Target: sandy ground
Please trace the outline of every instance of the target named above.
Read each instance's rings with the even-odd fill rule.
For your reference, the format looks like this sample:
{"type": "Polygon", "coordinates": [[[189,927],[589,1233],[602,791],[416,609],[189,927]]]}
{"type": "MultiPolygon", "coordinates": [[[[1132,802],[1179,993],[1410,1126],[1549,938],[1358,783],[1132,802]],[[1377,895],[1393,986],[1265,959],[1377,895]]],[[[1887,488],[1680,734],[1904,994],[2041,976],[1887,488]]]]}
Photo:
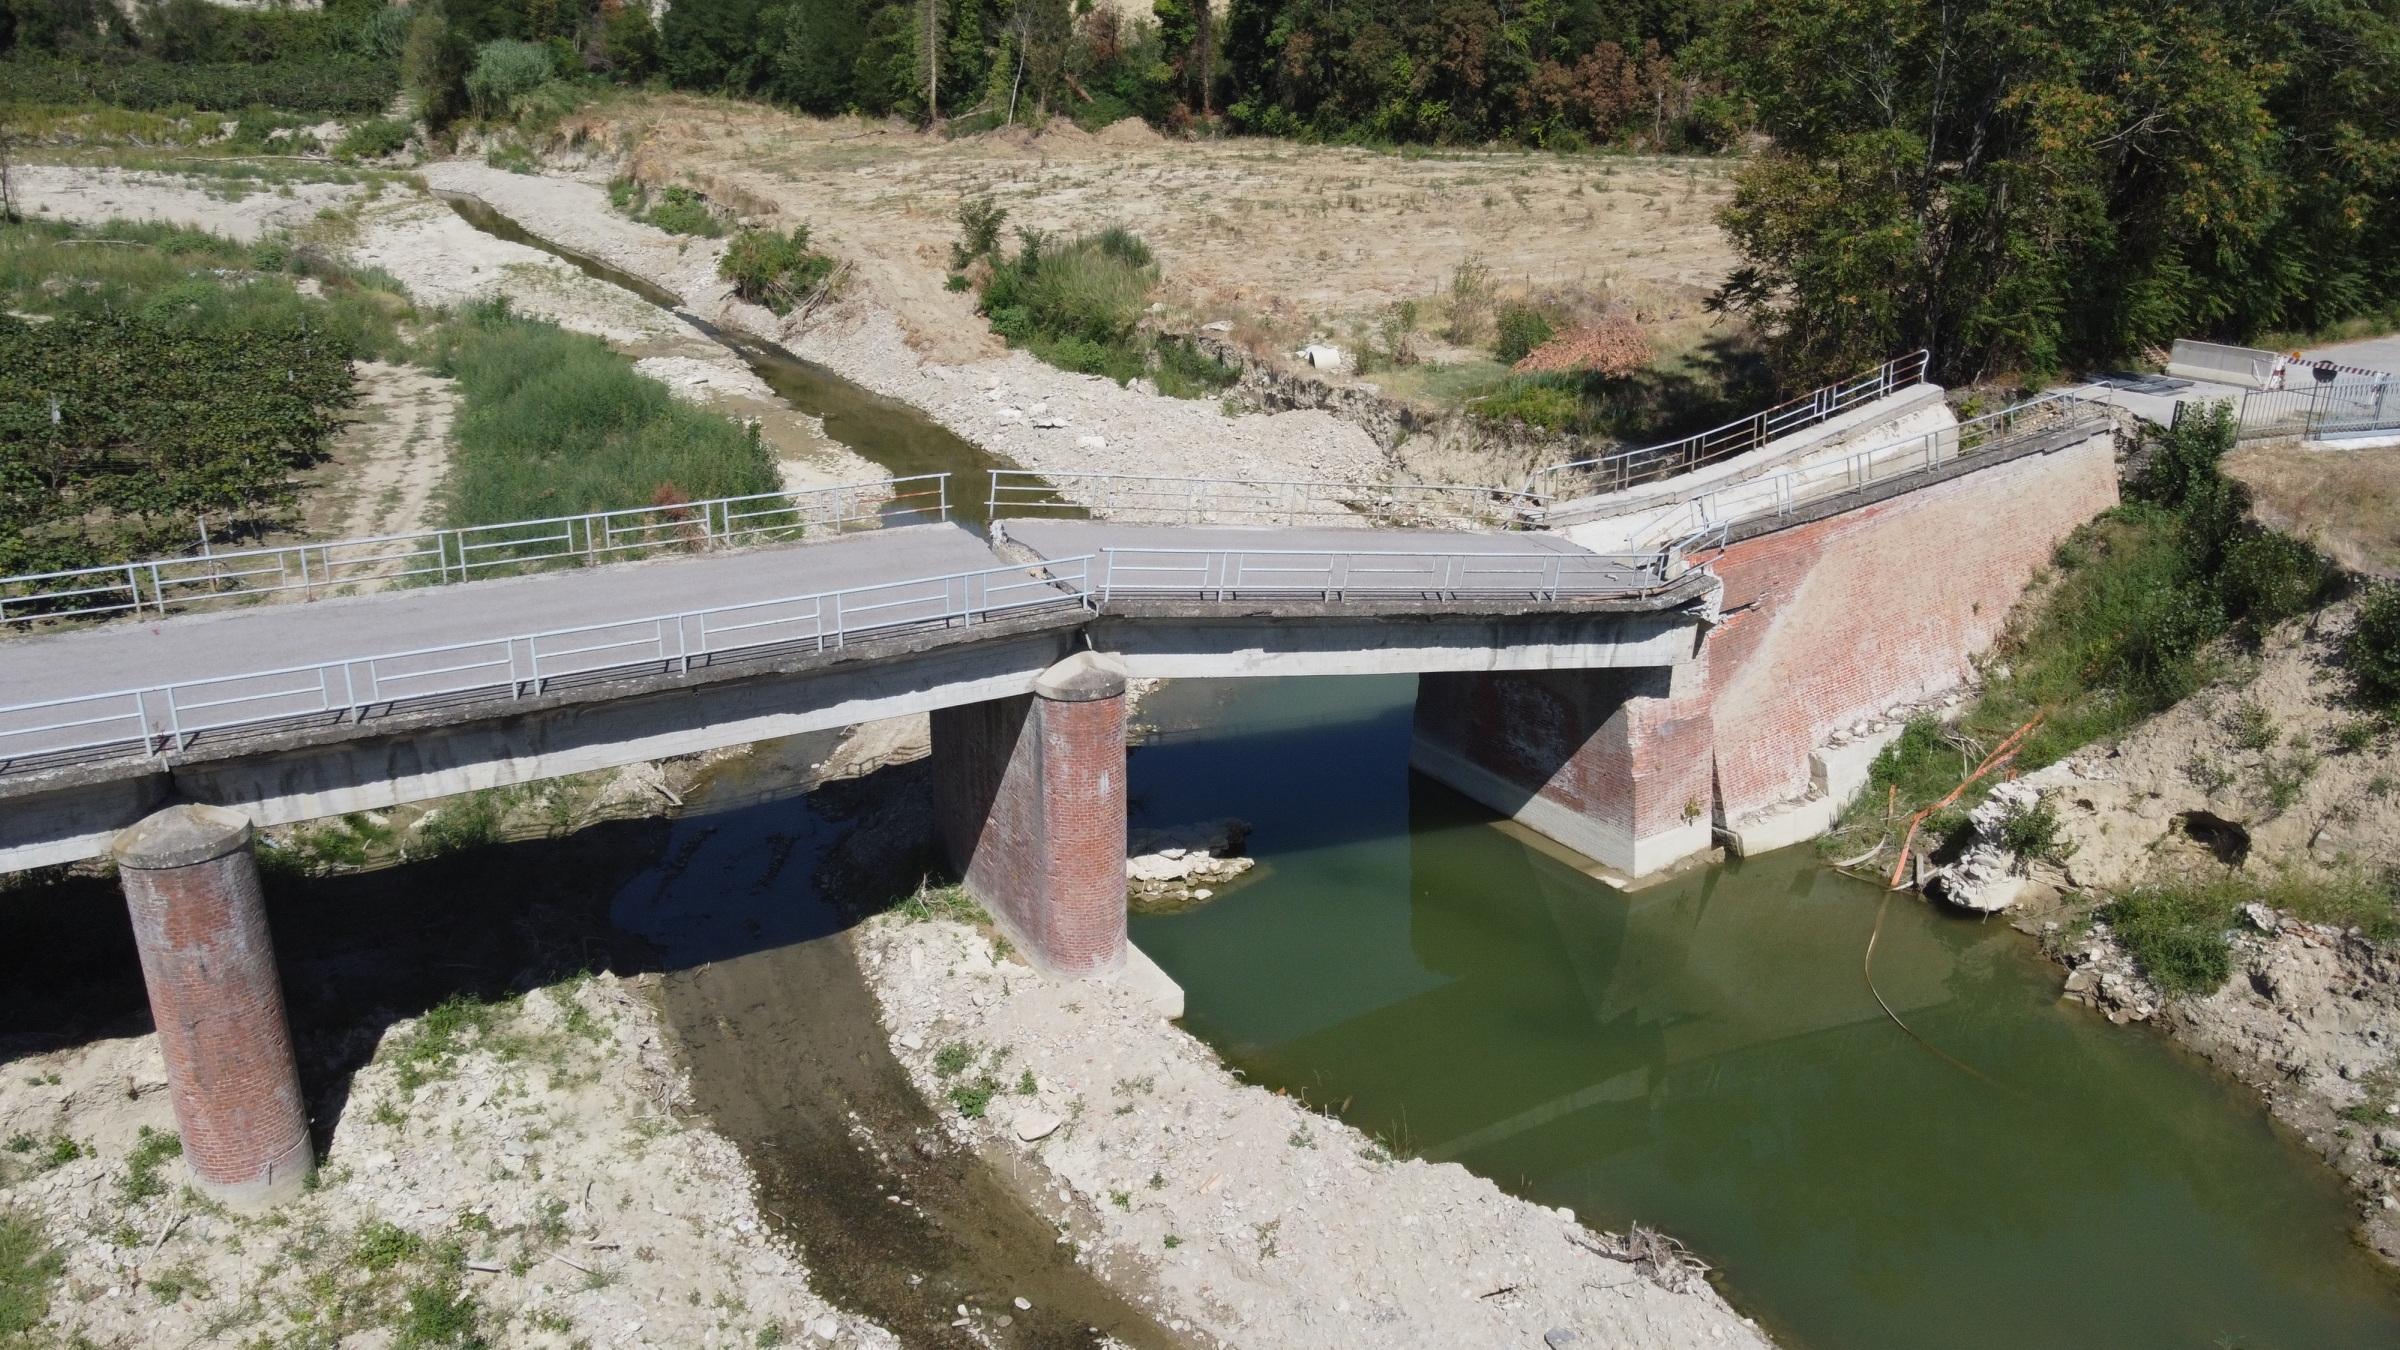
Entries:
{"type": "Polygon", "coordinates": [[[80,223],[120,219],[174,224],[224,235],[248,244],[271,232],[301,228],[327,210],[340,210],[365,195],[361,186],[326,183],[294,183],[277,187],[242,186],[199,175],[188,176],[87,166],[19,164],[10,171],[20,200],[30,215],[80,223]]]}
{"type": "Polygon", "coordinates": [[[366,538],[422,531],[438,525],[435,494],[447,465],[450,429],[460,402],[451,382],[419,366],[363,361],[356,366],[358,397],[331,449],[328,461],[301,475],[302,536],[319,539],[366,538]]]}
{"type": "Polygon", "coordinates": [[[410,1319],[409,1297],[426,1290],[471,1296],[488,1343],[515,1346],[896,1345],[889,1335],[821,1302],[794,1256],[770,1238],[735,1147],[680,1112],[688,1091],[663,1042],[657,1013],[641,990],[606,975],[536,991],[502,1008],[487,1034],[467,1033],[455,1054],[415,1062],[425,1081],[410,1087],[401,1074],[419,1023],[393,1023],[372,1062],[353,1079],[317,1185],[267,1218],[237,1218],[191,1196],[172,1157],[161,1166],[159,1194],[133,1198],[127,1187],[140,1129],[174,1130],[155,1036],[107,1040],[13,1061],[0,1090],[0,1135],[72,1140],[80,1156],[54,1165],[31,1152],[8,1155],[7,1201],[39,1214],[66,1259],[48,1325],[80,1344],[131,1346],[274,1343],[384,1344],[410,1319]],[[455,1241],[455,1261],[436,1249],[455,1241]]]}
{"type": "Polygon", "coordinates": [[[1250,1350],[1336,1346],[1764,1346],[1767,1341],[1698,1277],[1677,1271],[1661,1279],[1597,1251],[1608,1239],[1579,1226],[1571,1214],[1516,1199],[1457,1165],[1393,1158],[1360,1132],[1232,1077],[1206,1048],[1169,1024],[1122,983],[1049,983],[1012,959],[995,960],[992,938],[958,921],[891,916],[861,930],[861,960],[900,1058],[930,1100],[981,1083],[996,1089],[977,1120],[948,1108],[952,1133],[1015,1164],[1035,1187],[1100,1218],[1099,1236],[1080,1240],[1080,1258],[1115,1281],[1136,1275],[1156,1287],[1167,1329],[1250,1350]]]}
{"type": "Polygon", "coordinates": [[[1404,155],[1256,140],[1173,142],[1136,123],[1090,135],[1060,122],[1037,138],[1019,131],[947,140],[872,122],[812,119],[728,101],[672,96],[610,103],[588,115],[593,140],[633,144],[635,170],[646,177],[692,181],[739,210],[771,205],[811,226],[836,255],[854,262],[922,351],[946,362],[968,361],[997,349],[966,297],[942,289],[960,199],[988,194],[1011,212],[1011,223],[1067,233],[1121,223],[1141,234],[1160,254],[1171,307],[1199,317],[1262,323],[1281,339],[1336,332],[1398,300],[1436,296],[1462,258],[1478,256],[1503,283],[1612,289],[1664,315],[1692,309],[1732,266],[1729,248],[1712,215],[1729,194],[1729,162],[1639,157],[1572,158],[1516,151],[1412,152],[1404,155]]]}
{"type": "Polygon", "coordinates": [[[434,188],[476,195],[535,234],[680,294],[691,311],[779,343],[869,389],[915,406],[964,438],[1030,468],[1203,475],[1255,480],[1300,477],[1369,482],[1387,477],[1385,456],[1366,433],[1321,411],[1229,416],[1214,402],[1176,400],[1057,370],[1021,353],[980,349],[963,365],[933,360],[913,349],[890,296],[870,273],[846,290],[844,299],[795,324],[733,299],[714,271],[722,241],[680,238],[610,211],[603,188],[594,182],[506,173],[476,161],[454,160],[427,165],[423,175],[434,188]]]}

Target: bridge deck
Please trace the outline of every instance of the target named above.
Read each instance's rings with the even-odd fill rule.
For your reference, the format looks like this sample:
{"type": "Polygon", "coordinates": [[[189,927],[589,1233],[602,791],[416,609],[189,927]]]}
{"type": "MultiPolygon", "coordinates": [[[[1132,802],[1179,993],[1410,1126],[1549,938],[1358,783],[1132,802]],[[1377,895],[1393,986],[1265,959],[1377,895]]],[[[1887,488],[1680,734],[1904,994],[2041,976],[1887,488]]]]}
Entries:
{"type": "Polygon", "coordinates": [[[175,616],[54,634],[31,634],[0,639],[0,706],[445,645],[990,568],[1002,565],[982,539],[954,524],[928,524],[712,555],[625,563],[468,583],[175,616]]]}
{"type": "Polygon", "coordinates": [[[1010,519],[1004,522],[1007,539],[1046,559],[1097,553],[1104,549],[1235,551],[1266,554],[1303,552],[1360,555],[1384,552],[1584,555],[1590,552],[1562,536],[1528,532],[1492,532],[1314,527],[1137,524],[1103,520],[1010,519]]]}

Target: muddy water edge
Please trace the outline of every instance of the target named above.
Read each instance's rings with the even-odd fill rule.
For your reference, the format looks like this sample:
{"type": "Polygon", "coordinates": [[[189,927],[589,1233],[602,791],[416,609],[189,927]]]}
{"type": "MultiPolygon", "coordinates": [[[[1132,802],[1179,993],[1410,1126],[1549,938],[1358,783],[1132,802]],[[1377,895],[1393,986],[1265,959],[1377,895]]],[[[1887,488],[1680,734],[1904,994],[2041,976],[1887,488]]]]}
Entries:
{"type": "MultiPolygon", "coordinates": [[[[611,909],[615,925],[659,950],[661,1007],[679,1040],[697,1106],[741,1149],[758,1180],[760,1207],[799,1246],[820,1295],[880,1322],[912,1346],[996,1345],[1038,1348],[1096,1345],[1103,1335],[1137,1348],[1181,1344],[1075,1260],[1075,1216],[1037,1213],[1027,1199],[1034,1186],[1006,1176],[994,1162],[949,1140],[891,1052],[847,931],[855,916],[827,901],[822,878],[866,801],[888,814],[896,800],[923,799],[922,765],[904,766],[807,794],[809,768],[833,750],[831,734],[771,744],[712,768],[672,826],[657,859],[624,882],[611,909]]],[[[919,857],[905,842],[888,852],[878,843],[875,882],[846,871],[840,889],[907,888],[919,857]]]]}

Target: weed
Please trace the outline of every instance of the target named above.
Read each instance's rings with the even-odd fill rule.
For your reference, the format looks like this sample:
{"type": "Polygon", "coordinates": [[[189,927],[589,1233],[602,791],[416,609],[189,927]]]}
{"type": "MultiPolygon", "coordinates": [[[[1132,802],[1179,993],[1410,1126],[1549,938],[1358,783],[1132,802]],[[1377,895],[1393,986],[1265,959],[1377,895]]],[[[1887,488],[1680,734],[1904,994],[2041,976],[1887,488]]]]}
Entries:
{"type": "Polygon", "coordinates": [[[209,1286],[192,1264],[185,1262],[151,1273],[145,1281],[146,1287],[159,1303],[174,1304],[188,1295],[208,1296],[209,1286]]]}
{"type": "Polygon", "coordinates": [[[159,1174],[167,1161],[182,1156],[182,1143],[175,1134],[144,1125],[139,1130],[136,1143],[128,1158],[127,1172],[118,1182],[119,1195],[128,1202],[138,1202],[164,1194],[168,1189],[167,1180],[159,1174]]]}
{"type": "Polygon", "coordinates": [[[1037,1081],[1033,1073],[1030,1069],[1022,1071],[1016,1085],[1016,1091],[1019,1095],[1028,1096],[1033,1096],[1038,1094],[1039,1089],[1037,1081]]]}
{"type": "Polygon", "coordinates": [[[2053,802],[2047,795],[2038,797],[2031,805],[2011,804],[2000,822],[2001,843],[2019,859],[2063,865],[2075,851],[2075,844],[2063,838],[2053,802]]]}
{"type": "Polygon", "coordinates": [[[932,1066],[937,1076],[945,1078],[955,1077],[969,1067],[976,1057],[976,1049],[970,1042],[954,1041],[945,1044],[937,1049],[932,1061],[932,1066]]]}
{"type": "Polygon", "coordinates": [[[1164,1189],[1165,1179],[1162,1172],[1154,1170],[1148,1179],[1146,1184],[1154,1191],[1164,1189]]]}
{"type": "Polygon", "coordinates": [[[2263,751],[2272,747],[2276,740],[2276,731],[2271,715],[2262,704],[2252,699],[2244,699],[2234,705],[2226,717],[2225,728],[2232,738],[2235,748],[2246,751],[2263,751]]]}
{"type": "Polygon", "coordinates": [[[980,905],[968,894],[963,885],[933,886],[922,884],[913,894],[896,906],[894,912],[909,922],[923,922],[938,918],[971,924],[983,922],[986,917],[980,905]]]}
{"type": "Polygon", "coordinates": [[[2334,729],[2333,737],[2334,745],[2339,752],[2349,754],[2361,753],[2375,746],[2390,729],[2389,723],[2379,718],[2361,717],[2346,720],[2334,729]]]}
{"type": "Polygon", "coordinates": [[[434,1350],[438,1347],[460,1350],[480,1350],[489,1344],[480,1331],[482,1311],[475,1296],[461,1290],[456,1272],[447,1272],[410,1288],[405,1295],[405,1306],[393,1344],[401,1350],[434,1350]]]}
{"type": "Polygon", "coordinates": [[[745,301],[766,306],[777,314],[787,314],[828,282],[836,266],[831,258],[811,248],[811,230],[804,222],[783,233],[766,229],[744,229],[728,246],[719,263],[719,277],[732,283],[736,294],[745,301]]]}
{"type": "Polygon", "coordinates": [[[373,1220],[364,1225],[352,1240],[350,1262],[360,1269],[371,1272],[385,1271],[418,1254],[422,1247],[422,1241],[412,1233],[382,1220],[373,1220]]]}
{"type": "Polygon", "coordinates": [[[13,1208],[0,1210],[0,1344],[27,1344],[48,1313],[54,1291],[64,1269],[64,1258],[51,1242],[38,1216],[13,1208]]]}
{"type": "Polygon", "coordinates": [[[1183,1239],[1179,1235],[1169,1234],[1163,1237],[1161,1245],[1170,1250],[1180,1247],[1183,1243],[1183,1239]]]}
{"type": "Polygon", "coordinates": [[[1109,1200],[1118,1208],[1129,1212],[1131,1208],[1131,1192],[1120,1189],[1110,1189],[1109,1194],[1109,1200]]]}
{"type": "Polygon", "coordinates": [[[1001,1083],[990,1075],[981,1075],[971,1081],[952,1084],[947,1094],[962,1116],[971,1119],[984,1118],[993,1097],[1000,1089],[1001,1083]]]}

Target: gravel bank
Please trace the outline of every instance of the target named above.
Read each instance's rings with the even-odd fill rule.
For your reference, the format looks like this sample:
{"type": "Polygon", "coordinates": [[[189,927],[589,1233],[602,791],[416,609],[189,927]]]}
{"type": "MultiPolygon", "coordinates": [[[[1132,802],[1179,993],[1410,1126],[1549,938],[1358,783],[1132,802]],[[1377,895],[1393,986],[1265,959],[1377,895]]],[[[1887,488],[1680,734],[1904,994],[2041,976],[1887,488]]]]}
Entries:
{"type": "Polygon", "coordinates": [[[946,1129],[1021,1169],[1029,1184],[1099,1218],[1100,1236],[1077,1244],[1080,1258],[1116,1282],[1138,1275],[1158,1291],[1156,1311],[1171,1330],[1246,1350],[1338,1346],[1766,1346],[1768,1341],[1698,1277],[1658,1279],[1595,1250],[1604,1241],[1565,1213],[1513,1198],[1457,1165],[1391,1158],[1361,1133],[1278,1095],[1237,1082],[1204,1046],[1162,1020],[1129,989],[1113,983],[1054,984],[993,953],[992,940],[960,922],[883,917],[860,931],[861,962],[899,1056],[929,1100],[948,1101],[946,1129]],[[957,1104],[988,1090],[980,1118],[968,1119],[957,1104]]]}
{"type": "Polygon", "coordinates": [[[6,1202],[39,1216],[65,1262],[47,1325],[81,1345],[389,1343],[385,1332],[412,1326],[418,1295],[434,1290],[492,1345],[714,1347],[790,1344],[897,1346],[892,1336],[817,1299],[798,1260],[771,1238],[735,1146],[682,1114],[689,1090],[663,1043],[658,1016],[643,990],[606,975],[535,991],[497,1009],[486,1027],[457,1034],[449,1053],[428,1053],[423,1018],[386,1028],[374,1060],[351,1080],[317,1185],[268,1217],[245,1220],[195,1199],[182,1188],[179,1159],[153,1161],[154,1194],[135,1182],[142,1129],[174,1133],[155,1036],[103,1040],[14,1061],[0,1089],[0,1135],[40,1140],[40,1150],[7,1154],[6,1202]],[[57,1139],[72,1140],[77,1157],[53,1162],[57,1139]]]}
{"type": "Polygon", "coordinates": [[[614,213],[598,183],[507,173],[476,161],[454,160],[427,165],[423,177],[436,189],[475,195],[534,234],[671,290],[697,315],[766,338],[874,392],[909,403],[955,433],[1021,465],[1053,472],[1084,470],[1222,477],[1253,481],[1294,477],[1377,483],[1390,477],[1385,456],[1366,433],[1321,411],[1227,416],[1215,402],[1173,399],[1119,387],[1107,379],[1061,372],[1017,351],[959,366],[930,362],[911,349],[898,319],[863,287],[797,325],[734,299],[714,273],[722,242],[677,237],[614,213]]]}

